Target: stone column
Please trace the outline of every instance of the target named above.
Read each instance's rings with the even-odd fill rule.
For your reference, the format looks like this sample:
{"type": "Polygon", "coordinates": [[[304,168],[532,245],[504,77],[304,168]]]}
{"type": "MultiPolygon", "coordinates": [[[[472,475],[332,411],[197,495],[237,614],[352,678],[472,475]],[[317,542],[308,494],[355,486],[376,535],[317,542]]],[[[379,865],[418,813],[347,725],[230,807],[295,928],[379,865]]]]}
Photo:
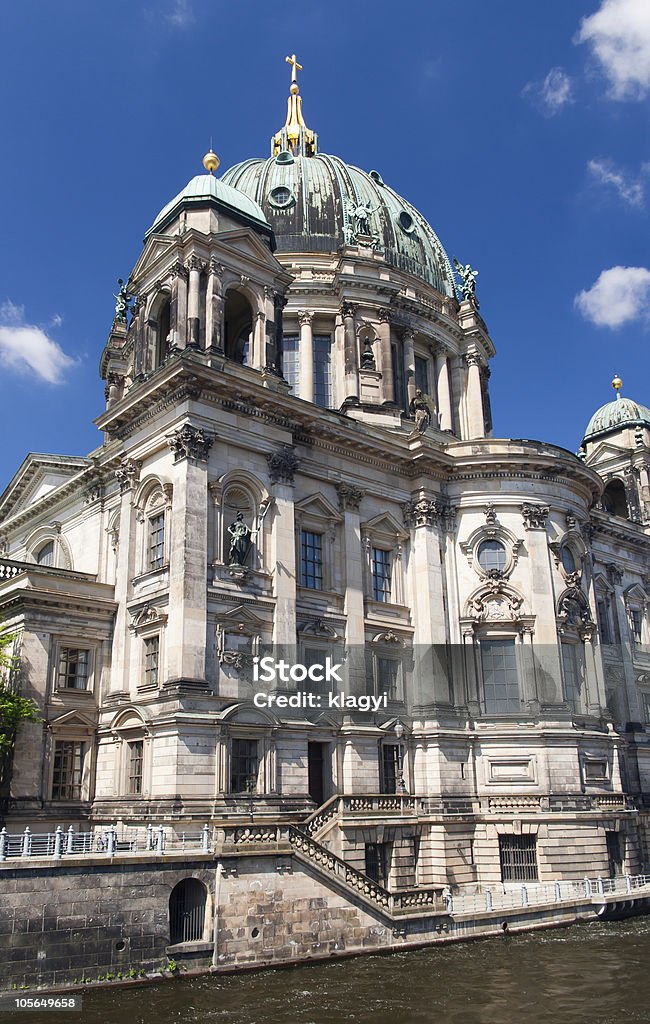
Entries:
{"type": "Polygon", "coordinates": [[[266,313],[262,308],[254,314],[252,330],[252,350],[250,354],[251,365],[256,369],[263,370],[266,366],[268,361],[267,354],[267,331],[266,333],[267,321],[266,313]]]}
{"type": "Polygon", "coordinates": [[[313,402],[314,396],[314,353],[312,325],[313,321],[313,314],[308,311],[301,311],[298,315],[300,330],[299,363],[299,396],[306,401],[313,402]]]}
{"type": "Polygon", "coordinates": [[[274,518],[271,537],[271,562],[274,568],[273,582],[275,605],[273,629],[273,643],[286,649],[287,658],[292,658],[296,648],[297,635],[296,622],[296,548],[293,486],[297,462],[293,446],[287,444],[267,456],[270,479],[273,486],[274,508],[274,518]]]}
{"type": "Polygon", "coordinates": [[[172,282],[171,287],[170,320],[173,341],[173,345],[178,348],[184,348],[186,343],[185,329],[187,306],[187,271],[179,259],[172,268],[171,273],[172,282]]]}
{"type": "Polygon", "coordinates": [[[131,637],[127,612],[127,602],[130,596],[130,582],[135,570],[135,517],[132,502],[132,492],[138,481],[140,472],[140,464],[129,458],[124,456],[115,472],[121,491],[120,513],[116,557],[115,596],[118,605],[114,629],[111,671],[109,693],[129,693],[129,662],[131,637]]]}
{"type": "Polygon", "coordinates": [[[468,431],[466,409],[466,389],[467,371],[461,356],[449,356],[448,361],[450,375],[452,402],[452,419],[457,429],[458,436],[462,439],[468,439],[468,431]]]}
{"type": "Polygon", "coordinates": [[[274,343],[274,364],[279,376],[283,378],[283,311],[288,301],[282,293],[275,292],[273,298],[273,307],[274,313],[273,317],[274,343]]]}
{"type": "Polygon", "coordinates": [[[205,657],[207,637],[207,565],[208,455],[214,439],[204,431],[187,423],[166,437],[174,456],[174,473],[170,555],[169,606],[166,651],[167,680],[199,683],[205,685],[205,657]]]}
{"type": "Polygon", "coordinates": [[[481,380],[481,364],[477,353],[469,353],[464,357],[468,369],[467,382],[467,412],[469,435],[469,439],[481,438],[485,436],[481,380]]]}
{"type": "Polygon", "coordinates": [[[395,399],[391,339],[391,311],[387,309],[379,309],[379,324],[377,329],[380,341],[380,368],[382,375],[382,390],[383,402],[393,403],[395,399]]]}
{"type": "Polygon", "coordinates": [[[187,267],[189,274],[189,287],[187,313],[187,347],[198,348],[200,323],[199,302],[200,276],[202,263],[194,253],[188,260],[187,267]]]}
{"type": "Polygon", "coordinates": [[[411,402],[415,397],[416,388],[415,377],[414,331],[410,328],[405,328],[402,332],[404,356],[404,373],[406,385],[407,401],[407,409],[410,409],[411,402]]]}
{"type": "Polygon", "coordinates": [[[344,369],[345,373],[344,388],[344,401],[358,404],[359,396],[358,356],[355,323],[356,308],[352,303],[344,302],[341,308],[341,314],[344,326],[344,369]]]}
{"type": "Polygon", "coordinates": [[[340,508],[344,518],[343,527],[343,564],[345,568],[345,587],[344,610],[346,621],[346,631],[345,638],[348,655],[347,673],[348,685],[348,692],[357,694],[366,692],[365,666],[365,634],[364,567],[359,510],[364,491],[351,484],[342,481],[337,488],[340,508]]]}
{"type": "Polygon", "coordinates": [[[213,256],[209,263],[209,270],[206,300],[206,349],[219,353],[223,353],[223,312],[224,304],[222,286],[223,267],[213,256]]]}
{"type": "Polygon", "coordinates": [[[453,421],[451,401],[448,360],[446,355],[443,351],[439,351],[435,357],[435,361],[437,385],[437,392],[439,419],[439,428],[442,430],[453,430],[453,421]]]}

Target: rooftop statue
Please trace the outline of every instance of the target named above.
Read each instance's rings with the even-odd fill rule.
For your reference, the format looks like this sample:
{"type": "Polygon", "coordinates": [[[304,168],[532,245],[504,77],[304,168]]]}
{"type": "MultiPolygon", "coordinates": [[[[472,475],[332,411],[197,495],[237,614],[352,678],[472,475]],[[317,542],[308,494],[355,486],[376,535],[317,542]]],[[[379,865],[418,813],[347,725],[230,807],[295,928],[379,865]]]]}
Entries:
{"type": "Polygon", "coordinates": [[[370,200],[364,203],[360,203],[354,208],[353,215],[353,236],[359,236],[372,237],[372,232],[370,224],[370,215],[375,212],[377,208],[372,207],[370,200]]]}
{"type": "Polygon", "coordinates": [[[469,263],[463,266],[454,256],[453,263],[461,283],[461,292],[463,300],[473,300],[478,309],[478,301],[476,297],[476,278],[478,275],[478,271],[474,270],[469,263]]]}
{"type": "Polygon", "coordinates": [[[129,309],[129,304],[135,296],[128,291],[128,281],[126,285],[121,277],[118,281],[119,291],[113,296],[116,300],[115,311],[115,319],[119,321],[126,322],[129,309]]]}

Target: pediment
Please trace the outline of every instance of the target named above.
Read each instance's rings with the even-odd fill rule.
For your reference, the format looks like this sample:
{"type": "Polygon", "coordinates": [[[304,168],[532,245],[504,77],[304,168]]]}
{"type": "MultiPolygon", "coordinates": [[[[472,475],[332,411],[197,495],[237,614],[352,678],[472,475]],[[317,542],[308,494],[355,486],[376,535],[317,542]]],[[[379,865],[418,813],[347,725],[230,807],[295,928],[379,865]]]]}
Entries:
{"type": "Polygon", "coordinates": [[[70,729],[77,729],[94,733],[96,726],[95,722],[84,713],[74,709],[49,720],[49,725],[51,729],[59,729],[63,728],[70,729]]]}
{"type": "Polygon", "coordinates": [[[148,270],[159,261],[167,257],[171,251],[175,251],[178,245],[178,237],[161,234],[154,234],[146,240],[142,251],[132,272],[131,276],[135,279],[146,270],[148,270]]]}
{"type": "Polygon", "coordinates": [[[279,724],[279,719],[275,715],[268,711],[256,708],[249,704],[240,703],[228,708],[221,716],[221,721],[226,721],[230,724],[244,726],[248,725],[255,726],[275,726],[279,724]]]}
{"type": "Polygon", "coordinates": [[[0,520],[23,511],[68,482],[91,464],[90,460],[82,457],[53,455],[30,453],[23,462],[0,498],[0,520]]]}
{"type": "MultiPolygon", "coordinates": [[[[245,227],[229,229],[212,235],[210,239],[216,242],[215,255],[219,256],[219,250],[232,255],[236,267],[240,262],[242,257],[254,260],[257,264],[261,263],[267,266],[273,276],[291,280],[286,270],[271,252],[267,246],[253,229],[245,227]]],[[[225,256],[223,260],[225,266],[230,265],[230,259],[225,256]]]]}
{"type": "Polygon", "coordinates": [[[301,500],[295,504],[296,515],[301,514],[305,516],[312,516],[321,519],[326,519],[340,522],[343,518],[339,511],[322,494],[317,492],[301,500]]]}
{"type": "Polygon", "coordinates": [[[375,535],[382,534],[404,540],[409,536],[404,530],[403,526],[390,513],[386,512],[378,515],[361,525],[362,532],[375,535]]]}
{"type": "Polygon", "coordinates": [[[254,613],[247,605],[240,605],[230,610],[217,615],[217,620],[220,625],[229,627],[232,629],[240,629],[240,623],[244,627],[256,627],[261,628],[265,625],[265,621],[254,613]]]}
{"type": "Polygon", "coordinates": [[[627,447],[617,446],[608,441],[601,441],[588,456],[585,461],[586,465],[593,469],[597,468],[594,464],[602,462],[608,462],[615,459],[622,460],[626,466],[629,462],[630,449],[627,447]]]}

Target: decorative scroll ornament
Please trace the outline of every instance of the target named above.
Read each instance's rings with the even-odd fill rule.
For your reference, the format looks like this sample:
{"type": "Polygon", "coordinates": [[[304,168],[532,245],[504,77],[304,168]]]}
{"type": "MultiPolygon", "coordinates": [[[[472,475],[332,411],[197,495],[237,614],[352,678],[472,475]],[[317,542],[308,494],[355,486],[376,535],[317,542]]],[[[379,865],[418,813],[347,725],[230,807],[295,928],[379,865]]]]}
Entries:
{"type": "Polygon", "coordinates": [[[537,529],[545,529],[547,518],[550,512],[549,506],[536,505],[524,502],[521,506],[521,512],[526,530],[537,529]]]}
{"type": "Polygon", "coordinates": [[[207,461],[208,455],[214,439],[202,429],[194,427],[190,424],[185,424],[173,433],[167,436],[167,442],[174,455],[174,462],[178,463],[184,459],[191,459],[197,461],[207,461]]]}
{"type": "Polygon", "coordinates": [[[131,490],[138,481],[141,467],[140,463],[124,455],[115,471],[115,475],[120,487],[122,494],[126,491],[131,490]]]}
{"type": "Polygon", "coordinates": [[[267,455],[267,459],[271,481],[275,483],[279,482],[293,485],[294,481],[294,477],[298,462],[292,445],[287,444],[277,451],[267,455]]]}
{"type": "Polygon", "coordinates": [[[478,622],[493,621],[518,621],[522,614],[523,599],[511,588],[504,585],[502,580],[497,578],[488,580],[478,593],[469,599],[467,607],[470,617],[478,622]]]}
{"type": "Polygon", "coordinates": [[[486,523],[491,524],[495,524],[498,522],[496,510],[494,503],[490,503],[485,506],[484,513],[485,513],[486,523]]]}
{"type": "Polygon", "coordinates": [[[345,482],[342,482],[337,485],[337,490],[340,508],[343,511],[359,511],[360,503],[365,494],[365,491],[345,482]]]}
{"type": "Polygon", "coordinates": [[[623,570],[615,563],[608,563],[606,566],[607,577],[612,585],[621,585],[623,581],[623,570]]]}

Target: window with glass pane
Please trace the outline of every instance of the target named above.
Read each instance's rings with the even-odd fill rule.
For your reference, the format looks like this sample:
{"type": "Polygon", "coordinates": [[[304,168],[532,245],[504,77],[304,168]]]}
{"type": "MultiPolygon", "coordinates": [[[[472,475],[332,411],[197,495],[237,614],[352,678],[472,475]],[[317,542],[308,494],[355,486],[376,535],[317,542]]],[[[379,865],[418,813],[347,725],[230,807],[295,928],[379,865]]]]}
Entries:
{"type": "Polygon", "coordinates": [[[82,775],[84,744],[76,741],[56,741],[54,749],[54,758],[52,788],[52,800],[79,800],[81,796],[82,775]]]}
{"type": "Polygon", "coordinates": [[[148,568],[153,570],[161,567],[164,563],[164,513],[160,512],[149,518],[149,537],[148,560],[148,568]]]}
{"type": "Polygon", "coordinates": [[[562,643],[562,655],[564,682],[564,693],[566,701],[575,708],[579,700],[582,680],[582,646],[578,644],[562,643]]]}
{"type": "Polygon", "coordinates": [[[150,686],[155,686],[158,684],[159,672],[159,662],[160,640],[159,636],[155,635],[144,640],[144,667],[145,685],[150,686]]]}
{"type": "Polygon", "coordinates": [[[384,744],[381,748],[381,792],[393,794],[398,792],[398,782],[401,765],[400,749],[398,744],[384,744]]]}
{"type": "Polygon", "coordinates": [[[372,566],[372,595],[374,600],[380,602],[389,602],[391,598],[391,569],[390,552],[386,550],[373,547],[371,552],[372,566]]]}
{"type": "Polygon", "coordinates": [[[485,640],[480,643],[485,711],[488,714],[507,714],[520,712],[520,699],[516,657],[515,642],[510,640],[485,640]]]}
{"type": "Polygon", "coordinates": [[[62,648],[60,652],[59,669],[59,687],[82,689],[86,689],[88,684],[89,650],[69,648],[62,648]]]}
{"type": "Polygon", "coordinates": [[[259,762],[258,755],[258,744],[256,740],[246,739],[233,739],[231,747],[231,792],[235,793],[250,792],[255,792],[257,788],[259,762]]]}
{"type": "Polygon", "coordinates": [[[311,531],[301,530],[301,585],[306,588],[321,590],[323,585],[322,535],[311,531]]]}
{"type": "MultiPolygon", "coordinates": [[[[303,664],[308,669],[315,665],[322,666],[322,674],[325,675],[326,658],[329,657],[335,662],[340,659],[333,657],[331,649],[323,647],[303,647],[303,664]]],[[[308,692],[312,692],[323,696],[337,692],[337,685],[335,680],[313,680],[308,677],[302,684],[298,684],[298,688],[308,692]]]]}
{"type": "Polygon", "coordinates": [[[142,740],[136,740],[128,743],[128,793],[138,795],[142,793],[143,763],[143,749],[144,745],[142,740]]]}
{"type": "Polygon", "coordinates": [[[403,699],[402,686],[402,666],[401,659],[388,656],[377,656],[376,661],[375,686],[377,694],[381,695],[386,693],[389,701],[399,701],[403,699]]]}
{"type": "Polygon", "coordinates": [[[327,335],[314,335],[313,340],[314,368],[314,403],[324,408],[330,408],[332,404],[331,359],[331,337],[327,335]]]}
{"type": "Polygon", "coordinates": [[[429,360],[415,355],[415,382],[416,388],[426,394],[430,394],[429,375],[429,360]]]}
{"type": "Polygon", "coordinates": [[[570,548],[564,545],[561,550],[561,558],[564,569],[568,573],[572,573],[576,571],[576,564],[574,556],[570,548]]]}
{"type": "Polygon", "coordinates": [[[645,692],[641,694],[642,698],[642,702],[644,715],[644,721],[646,724],[650,723],[650,693],[645,692]]]}
{"type": "Polygon", "coordinates": [[[498,540],[485,540],[480,543],[477,553],[479,564],[486,573],[495,570],[501,572],[504,570],[506,563],[506,550],[504,545],[498,540]]]}
{"type": "Polygon", "coordinates": [[[632,608],[630,611],[630,621],[633,640],[636,644],[640,644],[642,641],[642,614],[641,610],[632,608]]]}
{"type": "Polygon", "coordinates": [[[299,371],[300,367],[299,354],[299,335],[284,335],[282,341],[283,350],[282,351],[283,375],[285,379],[291,386],[293,393],[297,395],[299,390],[299,371]]]}
{"type": "Polygon", "coordinates": [[[41,547],[36,557],[37,564],[44,566],[54,566],[54,541],[50,541],[41,547]]]}
{"type": "Polygon", "coordinates": [[[536,847],[537,839],[536,835],[500,835],[499,840],[499,847],[501,867],[501,877],[503,882],[528,881],[538,881],[537,851],[536,847]]]}
{"type": "Polygon", "coordinates": [[[597,606],[598,621],[602,644],[611,644],[612,640],[608,606],[605,599],[597,599],[597,606]]]}

